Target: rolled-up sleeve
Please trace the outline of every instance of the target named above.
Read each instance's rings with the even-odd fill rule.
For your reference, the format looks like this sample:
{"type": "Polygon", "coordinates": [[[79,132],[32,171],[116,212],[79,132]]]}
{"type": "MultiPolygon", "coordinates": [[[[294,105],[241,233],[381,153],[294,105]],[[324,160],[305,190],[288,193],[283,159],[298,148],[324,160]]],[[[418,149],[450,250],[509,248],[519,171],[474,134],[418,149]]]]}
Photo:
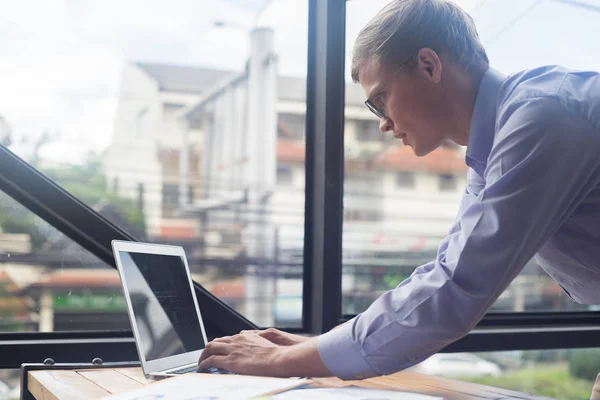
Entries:
{"type": "Polygon", "coordinates": [[[498,127],[485,172],[485,187],[476,195],[466,193],[456,223],[441,244],[435,260],[416,269],[413,274],[394,289],[383,294],[363,313],[344,326],[322,335],[318,342],[319,354],[330,371],[342,379],[354,379],[395,372],[420,362],[470,331],[525,265],[593,188],[598,185],[600,134],[584,117],[564,108],[558,99],[548,96],[522,100],[500,109],[497,121],[498,127]]]}

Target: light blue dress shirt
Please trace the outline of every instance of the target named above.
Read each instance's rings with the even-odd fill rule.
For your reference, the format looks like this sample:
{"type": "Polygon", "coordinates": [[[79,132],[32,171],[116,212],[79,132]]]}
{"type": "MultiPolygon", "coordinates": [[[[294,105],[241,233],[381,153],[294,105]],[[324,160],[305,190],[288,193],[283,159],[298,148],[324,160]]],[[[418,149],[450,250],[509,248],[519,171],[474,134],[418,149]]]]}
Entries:
{"type": "Polygon", "coordinates": [[[481,81],[473,114],[466,156],[468,166],[467,183],[455,224],[441,243],[435,260],[416,269],[410,277],[380,297],[365,311],[344,325],[319,337],[318,350],[323,362],[332,373],[343,379],[359,379],[395,372],[420,362],[470,331],[531,258],[535,256],[542,267],[577,303],[600,304],[600,74],[593,72],[577,72],[555,67],[542,67],[505,77],[493,69],[488,70],[481,81]]]}

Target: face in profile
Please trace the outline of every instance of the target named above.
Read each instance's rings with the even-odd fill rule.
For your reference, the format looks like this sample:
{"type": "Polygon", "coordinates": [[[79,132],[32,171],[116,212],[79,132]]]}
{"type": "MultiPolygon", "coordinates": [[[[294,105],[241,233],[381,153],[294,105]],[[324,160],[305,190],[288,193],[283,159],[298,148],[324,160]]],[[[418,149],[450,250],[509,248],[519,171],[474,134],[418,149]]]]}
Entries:
{"type": "Polygon", "coordinates": [[[373,61],[366,63],[361,69],[359,75],[359,81],[369,100],[379,112],[380,122],[380,131],[385,132],[393,132],[394,136],[410,147],[417,156],[423,156],[438,148],[447,136],[448,118],[452,118],[447,102],[448,95],[445,90],[442,78],[442,64],[440,59],[432,49],[421,49],[415,56],[410,58],[406,65],[389,66],[373,61]]]}

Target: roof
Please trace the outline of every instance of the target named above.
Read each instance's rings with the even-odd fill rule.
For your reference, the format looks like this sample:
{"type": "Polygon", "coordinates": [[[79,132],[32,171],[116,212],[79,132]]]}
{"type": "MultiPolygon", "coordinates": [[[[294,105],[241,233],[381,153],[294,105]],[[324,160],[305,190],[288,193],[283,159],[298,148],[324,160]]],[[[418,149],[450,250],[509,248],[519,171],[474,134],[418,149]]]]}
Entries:
{"type": "Polygon", "coordinates": [[[2,290],[3,291],[7,293],[11,293],[14,292],[18,290],[18,288],[14,281],[11,278],[8,273],[4,271],[0,271],[0,290],[0,294],[2,294],[2,290]]]}
{"type": "Polygon", "coordinates": [[[221,299],[236,299],[243,298],[245,294],[245,282],[243,278],[239,278],[237,279],[233,279],[210,283],[204,285],[206,289],[210,291],[213,295],[221,299]]]}
{"type": "Polygon", "coordinates": [[[120,287],[120,280],[117,270],[110,268],[104,269],[85,269],[59,270],[53,271],[37,282],[31,284],[29,288],[67,288],[72,289],[82,287],[88,288],[97,287],[120,287]]]}
{"type": "Polygon", "coordinates": [[[465,173],[468,169],[464,159],[455,149],[440,147],[435,150],[426,156],[422,157],[416,157],[409,146],[396,146],[381,154],[375,161],[373,165],[385,169],[411,171],[425,171],[439,173],[465,173]]]}
{"type": "Polygon", "coordinates": [[[10,297],[4,298],[0,297],[0,312],[7,313],[21,313],[28,312],[29,308],[26,299],[21,297],[10,297]]]}
{"type": "MultiPolygon", "coordinates": [[[[374,159],[362,158],[346,158],[348,168],[364,169],[368,163],[370,168],[400,171],[422,171],[451,174],[458,173],[464,173],[469,169],[459,152],[455,149],[440,147],[424,157],[418,157],[413,154],[411,147],[400,145],[391,147],[374,159]]],[[[279,139],[277,143],[277,160],[281,162],[298,163],[304,163],[305,159],[305,148],[304,143],[297,141],[285,140],[279,139]]]]}
{"type": "MultiPolygon", "coordinates": [[[[234,71],[220,70],[201,67],[139,62],[135,64],[140,68],[148,75],[156,81],[161,91],[172,92],[199,94],[210,88],[216,83],[235,73],[234,71]]],[[[279,76],[277,88],[278,92],[278,99],[291,101],[306,102],[306,79],[301,77],[279,76]]],[[[346,104],[357,105],[362,105],[364,101],[364,93],[359,85],[352,83],[346,83],[346,104]]]]}
{"type": "Polygon", "coordinates": [[[305,159],[305,147],[303,143],[297,141],[283,140],[279,139],[277,142],[277,161],[283,162],[294,163],[304,163],[305,159]]]}
{"type": "Polygon", "coordinates": [[[149,63],[137,63],[137,66],[156,81],[161,91],[192,93],[200,93],[208,89],[217,82],[231,74],[232,71],[219,70],[197,67],[149,63]]]}

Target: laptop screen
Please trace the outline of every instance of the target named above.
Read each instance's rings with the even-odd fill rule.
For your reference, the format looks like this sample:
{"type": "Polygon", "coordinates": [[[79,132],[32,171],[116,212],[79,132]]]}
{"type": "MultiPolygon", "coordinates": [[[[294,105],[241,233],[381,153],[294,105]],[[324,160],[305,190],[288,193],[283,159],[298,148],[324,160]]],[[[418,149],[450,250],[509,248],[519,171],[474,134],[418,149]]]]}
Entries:
{"type": "Polygon", "coordinates": [[[205,347],[202,331],[192,295],[184,261],[180,256],[119,251],[124,277],[126,281],[135,321],[139,335],[139,341],[138,345],[148,361],[159,359],[201,349],[205,347]]]}

